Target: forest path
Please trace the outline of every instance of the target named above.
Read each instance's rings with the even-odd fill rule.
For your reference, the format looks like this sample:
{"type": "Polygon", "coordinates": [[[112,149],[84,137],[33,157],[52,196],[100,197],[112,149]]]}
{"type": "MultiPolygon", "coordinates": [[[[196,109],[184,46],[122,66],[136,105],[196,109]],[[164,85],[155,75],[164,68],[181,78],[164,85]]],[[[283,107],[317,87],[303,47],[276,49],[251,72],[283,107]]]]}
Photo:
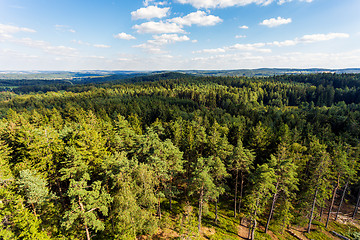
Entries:
{"type": "MultiPolygon", "coordinates": [[[[238,226],[238,235],[240,238],[241,239],[245,239],[247,240],[249,235],[249,229],[246,224],[242,224],[238,226]]],[[[277,236],[272,232],[273,231],[268,230],[268,233],[271,238],[275,240],[278,240],[277,236]]],[[[263,232],[265,229],[265,228],[261,226],[260,225],[260,228],[263,232]]]]}

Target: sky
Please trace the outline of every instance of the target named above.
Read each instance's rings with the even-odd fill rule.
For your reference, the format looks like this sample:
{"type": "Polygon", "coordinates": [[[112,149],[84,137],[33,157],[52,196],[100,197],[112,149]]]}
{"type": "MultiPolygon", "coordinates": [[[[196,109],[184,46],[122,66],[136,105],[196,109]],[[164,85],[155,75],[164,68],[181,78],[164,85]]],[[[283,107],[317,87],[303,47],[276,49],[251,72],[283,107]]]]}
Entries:
{"type": "Polygon", "coordinates": [[[270,68],[360,68],[360,0],[354,0],[131,0],[0,0],[0,71],[15,70],[61,70],[68,71],[91,70],[128,70],[132,71],[163,70],[216,70],[270,68]]]}

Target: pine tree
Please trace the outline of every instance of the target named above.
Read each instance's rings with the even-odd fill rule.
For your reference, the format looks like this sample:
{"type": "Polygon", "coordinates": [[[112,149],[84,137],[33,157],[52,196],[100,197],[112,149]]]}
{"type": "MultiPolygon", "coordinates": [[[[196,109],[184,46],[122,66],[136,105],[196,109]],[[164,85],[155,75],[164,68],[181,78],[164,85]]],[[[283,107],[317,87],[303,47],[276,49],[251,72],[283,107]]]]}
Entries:
{"type": "Polygon", "coordinates": [[[195,194],[198,195],[198,230],[200,233],[202,219],[203,209],[204,203],[211,199],[217,199],[222,190],[216,184],[216,178],[223,177],[226,175],[225,165],[217,158],[212,156],[205,158],[202,157],[197,160],[193,167],[192,182],[192,189],[191,195],[195,194]]]}
{"type": "Polygon", "coordinates": [[[247,206],[247,213],[250,218],[251,222],[249,229],[249,239],[254,240],[255,238],[255,231],[257,227],[258,216],[261,215],[264,210],[264,206],[270,197],[272,192],[275,192],[275,188],[274,183],[276,180],[275,172],[268,164],[264,164],[257,167],[256,171],[251,175],[251,182],[252,186],[250,192],[247,196],[246,200],[247,206]]]}
{"type": "Polygon", "coordinates": [[[293,197],[295,189],[297,191],[298,178],[297,180],[296,166],[293,162],[291,155],[287,148],[286,144],[281,144],[278,151],[276,157],[272,155],[269,164],[269,166],[273,168],[275,173],[275,190],[273,194],[272,201],[269,214],[268,213],[268,218],[265,229],[265,233],[267,233],[268,229],[274,210],[276,202],[278,199],[280,194],[284,195],[286,207],[287,209],[291,208],[291,201],[293,197]]]}
{"type": "MultiPolygon", "coordinates": [[[[326,146],[320,143],[318,139],[313,139],[310,143],[310,147],[309,152],[310,156],[308,166],[309,166],[308,170],[310,175],[307,183],[308,185],[308,192],[307,192],[311,202],[311,207],[309,215],[309,221],[307,229],[307,232],[310,233],[312,221],[314,216],[316,203],[319,198],[322,201],[328,197],[329,193],[329,183],[327,178],[329,177],[329,171],[330,159],[329,155],[326,150],[326,146]]],[[[322,202],[318,203],[322,205],[322,202]]]]}
{"type": "Polygon", "coordinates": [[[104,224],[99,218],[99,212],[104,216],[108,216],[108,208],[113,199],[109,194],[105,192],[102,186],[100,181],[96,181],[89,185],[87,184],[90,179],[89,174],[85,173],[82,178],[78,181],[71,179],[70,184],[67,195],[70,198],[71,204],[70,210],[66,211],[64,217],[64,221],[63,225],[67,230],[74,226],[75,222],[79,222],[84,227],[86,234],[86,239],[91,240],[90,231],[92,228],[95,232],[100,231],[105,229],[104,224]]]}
{"type": "Polygon", "coordinates": [[[162,141],[161,140],[156,132],[152,128],[148,128],[141,145],[137,152],[139,161],[143,162],[147,164],[152,168],[157,180],[158,186],[157,194],[158,196],[158,215],[161,220],[161,198],[166,197],[170,200],[174,197],[173,184],[175,176],[183,171],[182,151],[181,153],[176,146],[175,147],[169,139],[162,141]]]}
{"type": "Polygon", "coordinates": [[[243,143],[239,138],[237,145],[234,149],[233,153],[230,159],[230,164],[229,168],[233,171],[235,172],[235,186],[234,209],[234,217],[236,217],[237,211],[237,204],[238,206],[238,210],[240,214],[240,212],[244,189],[244,182],[246,175],[248,175],[253,167],[253,163],[255,159],[255,155],[249,150],[243,147],[243,143]],[[239,172],[240,174],[240,193],[239,200],[237,203],[237,197],[239,177],[239,172]]]}
{"type": "Polygon", "coordinates": [[[37,173],[30,170],[24,170],[19,172],[19,180],[18,178],[17,183],[19,190],[23,193],[28,204],[30,204],[33,210],[35,217],[37,217],[36,207],[37,209],[37,207],[42,205],[47,201],[53,197],[49,192],[49,190],[47,187],[47,182],[40,176],[37,173]]]}

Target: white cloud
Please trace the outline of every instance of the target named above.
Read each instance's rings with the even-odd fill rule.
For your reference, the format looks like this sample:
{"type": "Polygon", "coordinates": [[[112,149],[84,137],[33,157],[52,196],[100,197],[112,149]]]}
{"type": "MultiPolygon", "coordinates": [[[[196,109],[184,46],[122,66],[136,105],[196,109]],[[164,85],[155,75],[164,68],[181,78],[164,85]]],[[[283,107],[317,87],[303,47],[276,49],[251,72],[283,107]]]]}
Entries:
{"type": "Polygon", "coordinates": [[[111,46],[103,44],[94,44],[93,46],[97,48],[110,48],[111,46]]]}
{"type": "MultiPolygon", "coordinates": [[[[288,2],[292,2],[294,0],[279,0],[278,3],[280,5],[281,5],[288,2]]],[[[305,2],[310,3],[314,1],[312,0],[300,0],[301,2],[305,2]]]]}
{"type": "Polygon", "coordinates": [[[216,48],[214,49],[204,49],[199,51],[195,51],[192,53],[208,53],[212,54],[217,53],[224,53],[227,51],[223,48],[216,48]]]}
{"type": "Polygon", "coordinates": [[[211,15],[207,15],[207,13],[203,11],[196,11],[198,12],[193,12],[183,17],[179,17],[168,20],[171,22],[174,22],[182,26],[190,26],[194,24],[194,25],[205,26],[212,26],[223,21],[222,19],[217,16],[211,15]]]}
{"type": "Polygon", "coordinates": [[[326,41],[338,38],[348,38],[350,37],[349,34],[343,33],[330,33],[328,34],[319,34],[305,35],[301,38],[299,40],[300,42],[305,43],[309,43],[321,41],[326,41]]]}
{"type": "Polygon", "coordinates": [[[131,40],[136,39],[135,37],[129,34],[123,32],[115,35],[113,36],[118,39],[131,40]]]}
{"type": "Polygon", "coordinates": [[[267,45],[264,43],[255,43],[251,44],[237,44],[220,48],[208,49],[204,49],[199,51],[195,51],[192,53],[211,53],[209,54],[218,53],[222,53],[230,51],[235,51],[233,50],[248,52],[252,51],[259,52],[267,53],[271,52],[271,49],[263,48],[263,47],[267,45]]]}
{"type": "Polygon", "coordinates": [[[148,40],[153,42],[150,42],[159,45],[173,43],[178,42],[189,41],[190,39],[187,35],[179,36],[176,34],[163,34],[161,35],[155,35],[153,36],[154,40],[148,40]]]}
{"type": "Polygon", "coordinates": [[[282,42],[276,41],[275,41],[271,43],[267,44],[269,45],[272,45],[280,47],[287,46],[293,46],[297,44],[298,42],[295,40],[286,40],[284,41],[280,41],[282,42]]]}
{"type": "Polygon", "coordinates": [[[241,26],[238,27],[241,29],[248,29],[249,27],[245,25],[241,26]]]}
{"type": "MultiPolygon", "coordinates": [[[[243,6],[251,4],[255,4],[259,5],[266,6],[274,2],[277,2],[278,4],[282,4],[286,2],[290,2],[294,0],[177,0],[177,2],[184,4],[189,4],[195,7],[196,8],[223,8],[235,6],[243,6]]],[[[300,0],[299,1],[311,2],[314,0],[300,0]]]]}
{"type": "Polygon", "coordinates": [[[232,46],[228,47],[227,48],[227,49],[232,50],[249,51],[266,52],[271,52],[271,49],[267,49],[261,48],[265,46],[265,43],[255,43],[253,44],[236,44],[232,46]]]}
{"type": "Polygon", "coordinates": [[[147,43],[143,43],[143,44],[132,46],[135,48],[141,48],[146,50],[147,52],[155,54],[161,54],[167,52],[163,50],[162,50],[160,46],[155,46],[152,44],[147,43]]]}
{"type": "Polygon", "coordinates": [[[162,18],[167,16],[170,9],[169,7],[165,8],[160,8],[156,6],[149,6],[147,7],[138,9],[138,10],[131,12],[132,19],[136,20],[139,19],[149,19],[147,20],[154,18],[162,18]]]}
{"type": "Polygon", "coordinates": [[[139,25],[136,25],[132,28],[137,29],[138,34],[139,33],[151,33],[155,34],[168,33],[184,33],[184,30],[178,25],[176,23],[164,22],[163,21],[157,22],[149,21],[151,22],[146,22],[139,25]]]}
{"type": "Polygon", "coordinates": [[[284,24],[288,24],[292,22],[292,19],[291,18],[287,18],[287,19],[281,17],[277,17],[277,18],[266,19],[261,22],[260,25],[262,25],[272,28],[272,27],[276,27],[284,24]]]}
{"type": "Polygon", "coordinates": [[[152,2],[155,0],[144,0],[143,3],[146,7],[147,6],[152,2]]]}
{"type": "Polygon", "coordinates": [[[12,39],[11,42],[27,46],[33,48],[39,49],[47,53],[55,55],[72,56],[76,55],[78,51],[74,48],[69,47],[61,45],[59,46],[54,46],[47,42],[40,40],[34,40],[30,38],[22,38],[20,39],[12,39]]]}
{"type": "Polygon", "coordinates": [[[275,41],[271,43],[268,43],[268,45],[272,45],[280,47],[287,46],[293,46],[302,43],[311,43],[323,41],[327,41],[339,38],[349,38],[350,36],[349,34],[343,33],[330,33],[328,34],[321,34],[303,35],[305,36],[298,38],[293,39],[295,40],[287,40],[279,42],[280,41],[275,41]]]}
{"type": "Polygon", "coordinates": [[[148,52],[155,53],[164,53],[166,52],[162,50],[162,46],[168,44],[172,44],[178,42],[182,42],[191,40],[190,39],[187,35],[180,36],[177,34],[163,34],[161,35],[153,35],[153,39],[149,40],[145,43],[139,45],[133,46],[133,47],[146,49],[148,52]]]}
{"type": "Polygon", "coordinates": [[[55,25],[56,30],[59,31],[65,32],[76,33],[76,31],[69,26],[63,25],[55,25]]]}
{"type": "Polygon", "coordinates": [[[111,46],[103,44],[92,44],[88,42],[86,42],[79,40],[72,40],[73,43],[76,43],[82,45],[90,46],[98,48],[110,48],[111,46]]]}
{"type": "Polygon", "coordinates": [[[195,7],[196,8],[222,8],[236,6],[243,6],[254,3],[260,5],[267,5],[273,2],[275,0],[176,0],[180,3],[185,4],[189,4],[195,7]]]}
{"type": "Polygon", "coordinates": [[[18,33],[20,32],[35,33],[36,31],[32,29],[23,27],[14,26],[12,25],[0,24],[0,36],[1,38],[5,38],[7,39],[12,37],[12,34],[18,33]]]}
{"type": "Polygon", "coordinates": [[[244,35],[236,35],[235,37],[236,39],[245,38],[248,36],[244,35]]]}

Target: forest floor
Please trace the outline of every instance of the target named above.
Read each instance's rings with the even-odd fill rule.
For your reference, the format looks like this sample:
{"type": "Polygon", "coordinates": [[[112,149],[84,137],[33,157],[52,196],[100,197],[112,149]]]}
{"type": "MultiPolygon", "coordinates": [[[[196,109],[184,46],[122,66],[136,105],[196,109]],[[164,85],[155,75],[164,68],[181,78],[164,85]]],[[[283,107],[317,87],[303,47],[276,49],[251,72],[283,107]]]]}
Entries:
{"type": "MultiPolygon", "coordinates": [[[[184,224],[179,225],[180,219],[172,214],[182,215],[183,211],[181,206],[177,206],[177,210],[172,213],[168,212],[167,218],[164,222],[171,223],[161,228],[156,235],[148,239],[196,239],[200,240],[211,239],[221,239],[232,240],[234,239],[247,240],[249,235],[249,222],[245,218],[239,225],[239,218],[234,218],[233,213],[228,206],[220,203],[219,212],[219,218],[217,223],[214,222],[214,210],[212,206],[208,206],[207,214],[204,214],[200,234],[198,234],[197,225],[196,209],[191,207],[189,211],[191,218],[185,217],[188,224],[184,224]]],[[[349,237],[351,232],[360,232],[360,219],[353,220],[351,217],[353,208],[350,204],[343,207],[343,213],[340,213],[337,221],[334,220],[337,209],[332,210],[331,220],[328,228],[326,230],[325,225],[327,217],[327,212],[324,213],[321,219],[315,219],[313,222],[310,235],[306,232],[307,226],[306,222],[300,226],[293,225],[284,231],[282,227],[275,224],[270,224],[270,228],[267,234],[264,233],[264,222],[259,222],[259,226],[256,232],[256,239],[259,240],[320,240],[341,240],[330,232],[334,231],[344,236],[349,237]]]]}

